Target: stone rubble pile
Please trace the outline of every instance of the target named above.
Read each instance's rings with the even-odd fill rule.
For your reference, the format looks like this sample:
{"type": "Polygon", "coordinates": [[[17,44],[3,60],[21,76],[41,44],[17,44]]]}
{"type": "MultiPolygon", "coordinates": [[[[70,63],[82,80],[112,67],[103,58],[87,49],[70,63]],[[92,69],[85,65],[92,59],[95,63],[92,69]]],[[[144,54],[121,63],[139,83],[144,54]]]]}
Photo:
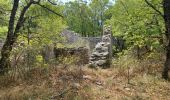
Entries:
{"type": "Polygon", "coordinates": [[[97,44],[94,49],[90,57],[89,61],[89,65],[97,67],[96,66],[106,67],[110,66],[111,60],[112,46],[111,42],[112,44],[111,39],[112,37],[110,29],[106,28],[104,31],[102,38],[102,41],[98,43],[97,44]]]}

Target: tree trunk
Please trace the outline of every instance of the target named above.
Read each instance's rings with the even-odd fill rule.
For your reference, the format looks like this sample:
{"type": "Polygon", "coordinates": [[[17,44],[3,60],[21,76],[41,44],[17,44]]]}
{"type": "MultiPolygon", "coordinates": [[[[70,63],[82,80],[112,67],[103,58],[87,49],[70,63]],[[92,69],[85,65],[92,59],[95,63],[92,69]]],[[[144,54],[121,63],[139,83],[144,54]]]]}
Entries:
{"type": "Polygon", "coordinates": [[[33,5],[33,1],[31,0],[30,1],[21,11],[20,15],[15,28],[14,29],[15,22],[14,24],[15,20],[16,14],[18,8],[19,2],[19,0],[14,0],[13,7],[11,11],[10,19],[9,21],[8,32],[6,40],[2,48],[1,52],[0,67],[0,74],[3,74],[8,71],[8,69],[10,66],[10,56],[12,49],[14,43],[16,42],[18,36],[17,32],[18,34],[20,29],[23,25],[24,21],[25,21],[24,16],[26,12],[31,5],[32,3],[33,5]]]}
{"type": "Polygon", "coordinates": [[[13,36],[14,28],[15,16],[18,8],[19,2],[19,0],[14,0],[13,7],[11,11],[10,19],[9,21],[8,32],[6,40],[2,48],[1,52],[0,67],[0,73],[3,74],[4,74],[4,73],[7,69],[8,68],[10,67],[10,60],[9,56],[10,58],[10,53],[12,49],[12,46],[14,42],[13,40],[14,40],[13,36]]]}
{"type": "Polygon", "coordinates": [[[166,32],[166,36],[168,41],[168,45],[166,51],[167,52],[166,56],[166,60],[164,66],[163,72],[162,73],[162,77],[167,80],[169,77],[168,78],[168,73],[170,66],[170,0],[163,0],[163,5],[164,13],[164,17],[166,32]]]}
{"type": "Polygon", "coordinates": [[[3,74],[7,71],[10,66],[10,53],[12,49],[12,46],[14,42],[10,41],[9,37],[8,39],[7,37],[5,44],[4,44],[2,49],[1,52],[1,56],[2,56],[0,60],[0,73],[3,74]]]}
{"type": "Polygon", "coordinates": [[[167,80],[168,80],[169,76],[168,78],[168,73],[170,66],[170,42],[167,47],[166,60],[164,66],[163,72],[162,73],[162,77],[167,80]]]}

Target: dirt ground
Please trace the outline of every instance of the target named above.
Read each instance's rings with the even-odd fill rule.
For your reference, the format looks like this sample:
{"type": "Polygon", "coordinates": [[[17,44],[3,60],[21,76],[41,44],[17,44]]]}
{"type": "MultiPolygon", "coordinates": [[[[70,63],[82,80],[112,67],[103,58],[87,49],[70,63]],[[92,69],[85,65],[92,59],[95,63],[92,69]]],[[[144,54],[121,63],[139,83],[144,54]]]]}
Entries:
{"type": "Polygon", "coordinates": [[[150,73],[146,73],[146,70],[142,69],[135,70],[133,69],[122,69],[114,67],[107,69],[99,69],[101,68],[94,69],[86,67],[80,68],[73,67],[67,68],[62,67],[58,68],[54,68],[51,70],[46,71],[42,70],[33,70],[30,77],[24,81],[22,80],[13,82],[13,84],[8,84],[5,86],[1,85],[0,92],[0,100],[170,100],[170,82],[162,80],[160,75],[159,68],[156,68],[154,72],[150,73]]]}

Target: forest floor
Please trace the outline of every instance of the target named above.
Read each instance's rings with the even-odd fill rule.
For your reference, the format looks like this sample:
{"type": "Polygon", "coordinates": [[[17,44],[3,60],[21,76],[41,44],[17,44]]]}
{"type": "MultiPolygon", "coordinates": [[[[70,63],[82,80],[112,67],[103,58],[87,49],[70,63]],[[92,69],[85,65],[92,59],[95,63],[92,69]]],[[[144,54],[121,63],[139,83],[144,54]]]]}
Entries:
{"type": "Polygon", "coordinates": [[[15,81],[11,81],[11,76],[5,77],[0,77],[0,100],[170,100],[170,82],[161,79],[161,70],[162,66],[155,65],[157,66],[152,65],[152,69],[149,69],[149,67],[143,68],[133,68],[129,69],[129,68],[124,69],[116,67],[105,69],[99,69],[101,68],[94,69],[86,67],[81,68],[73,66],[74,67],[53,67],[47,70],[46,68],[42,69],[37,68],[29,72],[29,76],[28,76],[23,79],[19,79],[15,81]]]}

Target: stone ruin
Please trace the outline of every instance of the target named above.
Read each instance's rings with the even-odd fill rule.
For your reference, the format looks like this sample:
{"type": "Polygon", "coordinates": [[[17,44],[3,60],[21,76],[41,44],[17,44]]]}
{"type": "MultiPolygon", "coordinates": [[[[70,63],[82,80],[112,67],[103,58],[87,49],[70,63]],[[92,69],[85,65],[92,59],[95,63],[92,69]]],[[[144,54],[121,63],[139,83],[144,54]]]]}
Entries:
{"type": "Polygon", "coordinates": [[[73,34],[74,33],[67,30],[66,30],[61,34],[65,37],[68,42],[64,43],[66,44],[69,44],[74,46],[76,47],[66,48],[54,48],[55,56],[57,59],[60,56],[64,56],[66,57],[70,55],[71,56],[75,55],[80,58],[78,62],[81,64],[88,64],[93,66],[97,66],[105,68],[110,66],[112,57],[112,46],[114,43],[112,42],[113,40],[112,34],[110,29],[112,28],[108,27],[105,27],[103,32],[103,36],[101,37],[83,37],[73,34]],[[81,44],[80,46],[80,41],[78,40],[85,41],[82,46],[81,44]]]}
{"type": "Polygon", "coordinates": [[[54,48],[54,53],[56,58],[59,58],[61,56],[66,57],[70,56],[74,56],[78,57],[77,62],[76,60],[77,63],[75,64],[82,65],[88,64],[89,60],[89,54],[88,56],[89,52],[88,54],[89,50],[86,48],[80,47],[78,48],[54,48]]]}
{"type": "Polygon", "coordinates": [[[109,67],[111,63],[112,53],[112,34],[110,29],[112,28],[108,27],[106,28],[105,26],[102,38],[102,41],[98,43],[97,44],[94,49],[90,57],[89,61],[89,65],[92,66],[96,67],[97,66],[105,68],[105,67],[109,67]]]}

